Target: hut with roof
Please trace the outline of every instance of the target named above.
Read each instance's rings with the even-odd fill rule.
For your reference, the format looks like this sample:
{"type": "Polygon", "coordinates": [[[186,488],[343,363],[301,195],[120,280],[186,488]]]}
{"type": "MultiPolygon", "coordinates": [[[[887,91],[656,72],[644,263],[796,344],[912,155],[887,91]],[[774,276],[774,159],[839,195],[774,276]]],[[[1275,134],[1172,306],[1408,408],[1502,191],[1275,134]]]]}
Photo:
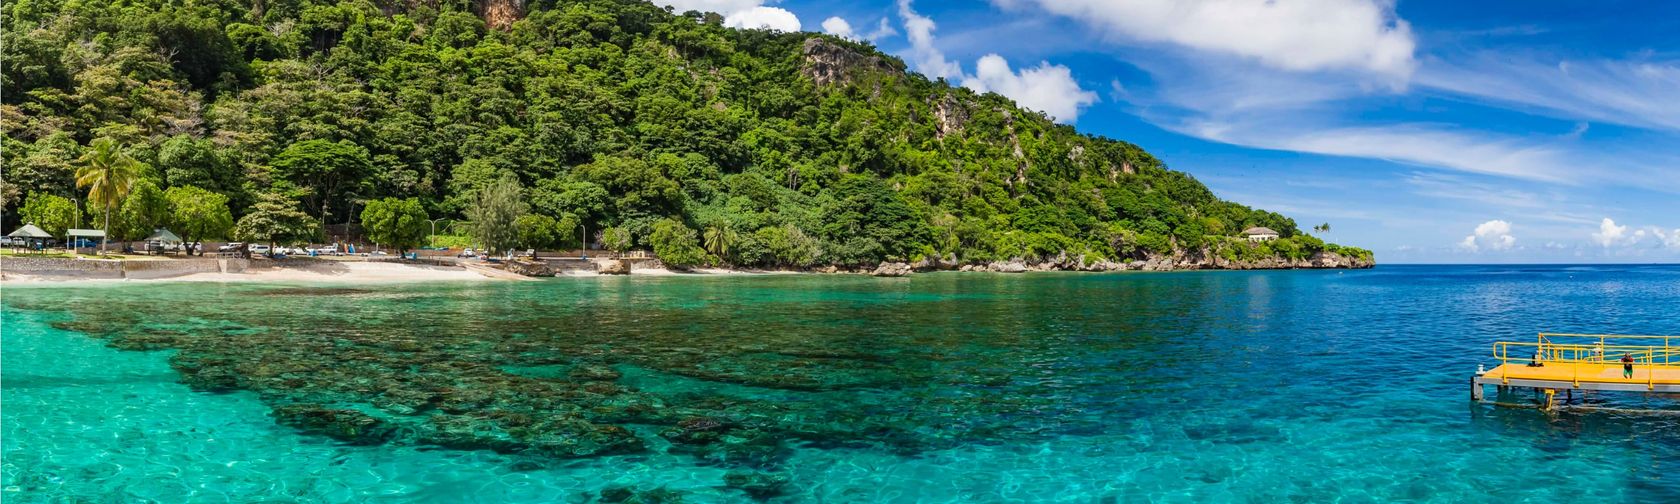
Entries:
{"type": "Polygon", "coordinates": [[[19,244],[24,245],[26,248],[39,251],[45,249],[47,242],[53,238],[50,234],[31,223],[28,223],[6,235],[14,245],[19,244]]]}
{"type": "Polygon", "coordinates": [[[159,251],[167,251],[171,246],[178,247],[184,242],[181,238],[166,228],[156,228],[152,234],[145,239],[146,247],[147,251],[155,253],[159,251]]]}
{"type": "Polygon", "coordinates": [[[1280,234],[1276,231],[1266,227],[1251,227],[1242,232],[1243,236],[1250,242],[1261,242],[1274,240],[1280,237],[1280,234]]]}

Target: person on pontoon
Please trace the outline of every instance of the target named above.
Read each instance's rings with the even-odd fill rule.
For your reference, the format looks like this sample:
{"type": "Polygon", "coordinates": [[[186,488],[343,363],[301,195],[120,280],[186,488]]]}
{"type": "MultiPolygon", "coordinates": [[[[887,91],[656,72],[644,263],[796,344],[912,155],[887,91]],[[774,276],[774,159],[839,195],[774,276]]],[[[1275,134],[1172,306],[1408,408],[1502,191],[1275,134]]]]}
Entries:
{"type": "Polygon", "coordinates": [[[1621,359],[1624,369],[1624,378],[1632,379],[1633,375],[1634,364],[1635,360],[1629,353],[1624,353],[1621,359]]]}

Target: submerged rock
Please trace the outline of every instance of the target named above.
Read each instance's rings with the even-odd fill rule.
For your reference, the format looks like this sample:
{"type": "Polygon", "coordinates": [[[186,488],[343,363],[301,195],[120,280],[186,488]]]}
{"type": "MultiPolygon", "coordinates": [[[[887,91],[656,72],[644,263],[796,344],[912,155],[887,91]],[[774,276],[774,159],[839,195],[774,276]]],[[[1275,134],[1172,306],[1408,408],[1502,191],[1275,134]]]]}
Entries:
{"type": "Polygon", "coordinates": [[[755,499],[763,500],[778,496],[783,494],[790,478],[786,474],[749,471],[730,471],[723,476],[726,487],[742,490],[755,499]]]}
{"type": "Polygon", "coordinates": [[[355,444],[369,445],[382,443],[392,434],[393,428],[385,422],[360,411],[328,408],[318,404],[294,404],[274,409],[273,414],[279,424],[295,427],[306,432],[323,435],[355,444]]]}
{"type": "Polygon", "coordinates": [[[638,504],[677,504],[685,501],[681,493],[664,487],[648,490],[638,490],[632,487],[620,486],[611,486],[600,490],[598,499],[594,502],[607,503],[638,504]]]}

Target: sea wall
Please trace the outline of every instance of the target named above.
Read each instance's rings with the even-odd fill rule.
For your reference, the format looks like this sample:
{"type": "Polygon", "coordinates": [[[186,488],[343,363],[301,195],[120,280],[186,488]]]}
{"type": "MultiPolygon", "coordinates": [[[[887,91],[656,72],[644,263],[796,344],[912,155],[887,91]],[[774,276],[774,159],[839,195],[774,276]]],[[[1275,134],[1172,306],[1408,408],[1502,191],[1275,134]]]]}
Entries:
{"type": "Polygon", "coordinates": [[[249,260],[213,258],[160,260],[122,260],[14,257],[0,258],[0,274],[7,275],[66,277],[93,279],[117,279],[128,278],[141,279],[164,278],[199,273],[241,273],[249,266],[249,260]]]}

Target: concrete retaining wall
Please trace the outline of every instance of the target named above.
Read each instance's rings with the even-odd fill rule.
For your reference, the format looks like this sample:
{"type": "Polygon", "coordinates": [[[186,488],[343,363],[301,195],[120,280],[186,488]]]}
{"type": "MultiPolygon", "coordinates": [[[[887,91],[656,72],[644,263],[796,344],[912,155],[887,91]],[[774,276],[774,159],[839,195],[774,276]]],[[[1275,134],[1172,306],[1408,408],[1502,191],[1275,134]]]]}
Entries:
{"type": "Polygon", "coordinates": [[[218,259],[214,258],[165,260],[118,260],[6,257],[0,259],[0,273],[39,276],[56,276],[104,279],[133,278],[143,279],[172,277],[196,273],[214,273],[218,272],[239,273],[245,271],[250,261],[242,259],[218,259]]]}

